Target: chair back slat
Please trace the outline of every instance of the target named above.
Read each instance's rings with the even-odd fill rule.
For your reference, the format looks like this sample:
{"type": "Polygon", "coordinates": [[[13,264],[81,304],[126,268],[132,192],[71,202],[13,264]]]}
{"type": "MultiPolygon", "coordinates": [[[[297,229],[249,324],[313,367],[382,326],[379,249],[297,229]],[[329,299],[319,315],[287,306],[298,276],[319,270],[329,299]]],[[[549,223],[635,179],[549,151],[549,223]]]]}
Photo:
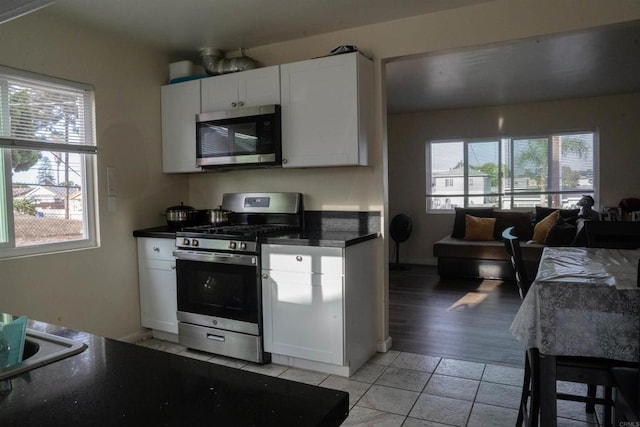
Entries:
{"type": "Polygon", "coordinates": [[[524,298],[529,289],[531,282],[527,274],[518,237],[513,234],[514,230],[514,227],[508,227],[503,231],[502,236],[505,246],[506,251],[510,258],[513,267],[517,285],[518,287],[521,298],[524,298]]]}

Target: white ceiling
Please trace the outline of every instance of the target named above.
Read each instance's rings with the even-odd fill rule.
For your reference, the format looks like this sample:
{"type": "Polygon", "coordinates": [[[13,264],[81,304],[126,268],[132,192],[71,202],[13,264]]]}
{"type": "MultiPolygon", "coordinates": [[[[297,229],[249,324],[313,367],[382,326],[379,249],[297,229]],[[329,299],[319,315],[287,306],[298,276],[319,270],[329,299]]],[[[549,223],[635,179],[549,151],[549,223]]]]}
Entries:
{"type": "MultiPolygon", "coordinates": [[[[389,113],[493,105],[640,91],[640,21],[628,24],[557,36],[516,41],[504,44],[395,60],[387,65],[387,95],[389,113]]],[[[51,13],[75,23],[79,22],[167,52],[173,61],[193,57],[200,47],[212,47],[224,50],[247,48],[359,26],[485,2],[490,0],[58,0],[41,13],[51,13]]],[[[46,2],[46,0],[1,0],[0,17],[6,12],[5,5],[16,8],[46,2]]]]}

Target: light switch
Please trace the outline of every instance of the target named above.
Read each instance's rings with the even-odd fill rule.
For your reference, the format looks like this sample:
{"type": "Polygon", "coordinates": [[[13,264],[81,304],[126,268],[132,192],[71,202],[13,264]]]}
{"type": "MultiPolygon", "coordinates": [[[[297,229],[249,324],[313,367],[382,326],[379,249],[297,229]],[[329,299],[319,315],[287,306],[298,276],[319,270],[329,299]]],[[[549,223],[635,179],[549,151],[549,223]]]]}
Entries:
{"type": "Polygon", "coordinates": [[[107,196],[116,196],[116,189],[117,185],[116,180],[116,172],[114,167],[107,167],[107,196]]]}
{"type": "Polygon", "coordinates": [[[116,212],[116,197],[114,196],[108,196],[108,208],[107,206],[108,212],[116,212]]]}

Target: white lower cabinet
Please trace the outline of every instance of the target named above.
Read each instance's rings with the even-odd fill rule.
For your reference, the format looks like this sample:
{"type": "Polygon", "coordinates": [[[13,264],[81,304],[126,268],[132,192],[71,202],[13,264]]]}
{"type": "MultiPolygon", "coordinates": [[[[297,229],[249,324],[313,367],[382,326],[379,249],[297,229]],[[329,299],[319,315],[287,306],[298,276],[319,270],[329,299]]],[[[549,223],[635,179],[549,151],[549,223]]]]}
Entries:
{"type": "Polygon", "coordinates": [[[172,254],[175,247],[175,239],[151,238],[137,238],[138,257],[141,321],[142,326],[152,329],[155,335],[156,331],[174,334],[178,334],[176,282],[176,262],[172,254]]]}
{"type": "Polygon", "coordinates": [[[272,359],[278,363],[324,371],[349,377],[376,352],[375,311],[376,291],[372,265],[375,261],[374,240],[366,242],[344,248],[279,245],[262,245],[262,273],[264,340],[265,351],[272,353],[272,359]]]}

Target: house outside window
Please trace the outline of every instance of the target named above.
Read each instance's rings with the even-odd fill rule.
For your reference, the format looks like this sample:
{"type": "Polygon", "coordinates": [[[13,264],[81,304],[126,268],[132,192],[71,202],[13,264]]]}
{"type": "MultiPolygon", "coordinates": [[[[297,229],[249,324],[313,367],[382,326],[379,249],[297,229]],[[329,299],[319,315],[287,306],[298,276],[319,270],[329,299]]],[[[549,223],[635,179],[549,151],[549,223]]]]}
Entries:
{"type": "Polygon", "coordinates": [[[94,183],[95,165],[97,152],[94,128],[94,89],[90,86],[0,66],[0,258],[6,258],[93,247],[97,245],[94,183]]]}
{"type": "Polygon", "coordinates": [[[426,143],[427,182],[433,183],[427,187],[426,204],[427,211],[451,210],[457,207],[492,207],[504,209],[530,208],[537,206],[560,208],[573,208],[583,195],[589,195],[595,198],[597,178],[596,171],[596,134],[590,131],[527,137],[505,137],[492,139],[434,140],[426,143]],[[448,185],[448,180],[453,180],[454,185],[448,185]]]}

